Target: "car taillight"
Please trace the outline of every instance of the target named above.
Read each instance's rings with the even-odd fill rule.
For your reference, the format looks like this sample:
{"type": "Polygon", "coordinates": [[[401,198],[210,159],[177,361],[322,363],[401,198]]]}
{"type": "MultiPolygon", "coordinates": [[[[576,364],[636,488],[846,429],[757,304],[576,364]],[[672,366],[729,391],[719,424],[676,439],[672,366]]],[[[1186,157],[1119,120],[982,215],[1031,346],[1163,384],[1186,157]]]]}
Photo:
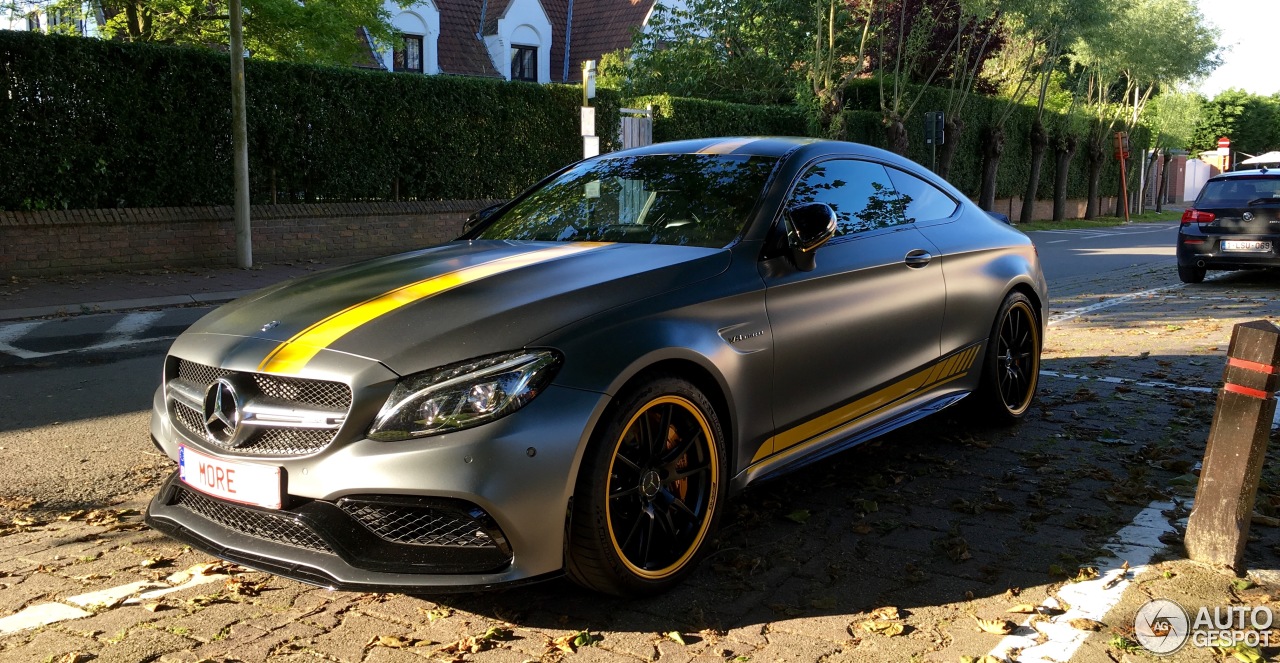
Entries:
{"type": "Polygon", "coordinates": [[[1181,218],[1181,224],[1198,223],[1209,223],[1214,221],[1216,217],[1215,213],[1200,211],[1193,209],[1186,209],[1181,218]]]}

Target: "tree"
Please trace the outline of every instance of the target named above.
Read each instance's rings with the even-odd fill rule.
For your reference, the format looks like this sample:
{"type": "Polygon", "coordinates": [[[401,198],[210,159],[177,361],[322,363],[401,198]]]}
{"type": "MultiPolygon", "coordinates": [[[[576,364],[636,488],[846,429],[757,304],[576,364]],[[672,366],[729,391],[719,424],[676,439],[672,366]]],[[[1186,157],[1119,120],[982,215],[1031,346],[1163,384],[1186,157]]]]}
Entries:
{"type": "MultiPolygon", "coordinates": [[[[244,0],[244,30],[246,47],[253,56],[265,59],[348,65],[360,58],[364,45],[359,32],[366,29],[374,39],[388,44],[395,34],[381,0],[244,0]]],[[[92,6],[99,8],[104,19],[103,36],[118,40],[200,46],[224,50],[228,48],[228,6],[226,0],[92,0],[92,6]]],[[[56,4],[81,7],[77,0],[61,0],[56,4]]]]}
{"type": "Polygon", "coordinates": [[[983,66],[993,52],[998,50],[1004,44],[1004,37],[999,28],[999,15],[990,0],[969,0],[960,3],[953,19],[958,40],[947,75],[947,103],[944,111],[946,140],[942,145],[937,167],[939,176],[947,178],[957,148],[965,126],[964,109],[970,96],[976,89],[983,66]]]}
{"type": "Polygon", "coordinates": [[[656,6],[647,31],[636,33],[630,51],[606,56],[601,63],[601,84],[616,86],[628,95],[668,94],[746,103],[782,103],[791,101],[802,78],[796,66],[807,50],[806,32],[814,27],[805,20],[813,2],[805,0],[691,0],[685,9],[656,6]]]}
{"type": "Polygon", "coordinates": [[[950,14],[960,12],[959,4],[946,0],[935,4],[934,11],[922,11],[926,3],[922,1],[897,0],[898,8],[881,4],[880,17],[876,22],[882,27],[877,36],[878,48],[877,73],[881,118],[890,150],[904,156],[909,145],[908,134],[904,121],[911,113],[936,75],[948,62],[948,55],[954,51],[961,38],[960,32],[940,44],[935,40],[944,19],[950,14]],[[919,82],[914,90],[908,87],[908,82],[919,82]],[[908,7],[913,4],[911,16],[908,21],[908,7]],[[930,60],[933,64],[927,67],[927,74],[923,69],[930,60]]]}
{"type": "MultiPolygon", "coordinates": [[[[1159,191],[1166,191],[1169,166],[1173,156],[1171,150],[1184,149],[1190,146],[1196,126],[1200,118],[1202,98],[1198,94],[1174,90],[1164,90],[1149,105],[1145,124],[1150,129],[1156,150],[1152,155],[1159,154],[1163,159],[1163,166],[1160,170],[1161,176],[1159,191]]],[[[1155,199],[1156,203],[1156,211],[1163,211],[1163,196],[1157,195],[1155,199]]]]}
{"type": "Polygon", "coordinates": [[[1201,121],[1195,129],[1192,144],[1195,149],[1204,150],[1214,149],[1218,137],[1230,137],[1232,150],[1254,155],[1280,148],[1280,95],[1264,97],[1238,89],[1229,89],[1220,93],[1211,100],[1203,100],[1201,121]]]}

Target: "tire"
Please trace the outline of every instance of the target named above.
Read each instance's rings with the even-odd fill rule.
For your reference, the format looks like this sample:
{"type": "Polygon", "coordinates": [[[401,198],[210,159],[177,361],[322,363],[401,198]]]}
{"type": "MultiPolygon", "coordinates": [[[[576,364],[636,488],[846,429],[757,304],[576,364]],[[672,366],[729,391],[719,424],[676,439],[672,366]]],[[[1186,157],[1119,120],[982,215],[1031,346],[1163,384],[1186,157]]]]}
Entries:
{"type": "Polygon", "coordinates": [[[1033,305],[1027,296],[1019,292],[1012,292],[1005,298],[994,321],[983,361],[980,386],[975,394],[976,413],[986,421],[1004,425],[1015,423],[1023,418],[1034,400],[1037,386],[1042,346],[1041,327],[1033,305]]]}
{"type": "Polygon", "coordinates": [[[1194,265],[1185,265],[1178,263],[1178,274],[1179,278],[1183,283],[1192,284],[1197,284],[1203,282],[1206,274],[1206,269],[1202,267],[1198,267],[1194,265]]]}
{"type": "Polygon", "coordinates": [[[576,485],[565,569],[572,580],[590,589],[621,596],[645,596],[667,591],[689,574],[706,551],[726,495],[724,439],[720,422],[708,399],[695,386],[679,377],[663,376],[648,381],[619,398],[598,425],[583,462],[576,485]]]}

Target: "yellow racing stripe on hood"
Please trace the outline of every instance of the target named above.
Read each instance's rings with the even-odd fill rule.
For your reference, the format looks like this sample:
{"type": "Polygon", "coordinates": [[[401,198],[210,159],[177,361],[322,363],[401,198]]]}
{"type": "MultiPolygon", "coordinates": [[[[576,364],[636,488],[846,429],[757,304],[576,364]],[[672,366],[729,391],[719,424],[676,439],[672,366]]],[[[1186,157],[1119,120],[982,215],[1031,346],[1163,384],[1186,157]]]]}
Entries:
{"type": "Polygon", "coordinates": [[[280,374],[297,374],[317,354],[350,332],[378,318],[402,307],[476,281],[524,267],[602,247],[610,243],[580,242],[505,257],[467,267],[412,283],[351,306],[311,325],[276,347],[259,365],[259,371],[280,374]]]}

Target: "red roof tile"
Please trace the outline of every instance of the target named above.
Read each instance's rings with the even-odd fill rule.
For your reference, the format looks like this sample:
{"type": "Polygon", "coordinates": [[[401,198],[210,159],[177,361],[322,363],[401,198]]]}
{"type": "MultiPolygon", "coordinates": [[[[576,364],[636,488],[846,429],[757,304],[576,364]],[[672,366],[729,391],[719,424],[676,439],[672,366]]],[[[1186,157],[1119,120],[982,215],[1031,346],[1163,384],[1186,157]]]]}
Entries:
{"type": "MultiPolygon", "coordinates": [[[[570,56],[569,81],[581,81],[581,61],[594,59],[598,61],[603,54],[631,46],[633,30],[640,29],[654,4],[654,0],[574,0],[570,46],[570,56]]],[[[564,0],[543,0],[547,2],[558,2],[564,0]]],[[[559,78],[555,72],[552,78],[559,78]]]]}
{"type": "Polygon", "coordinates": [[[495,68],[484,43],[476,35],[480,27],[480,17],[483,0],[436,0],[440,13],[440,34],[437,47],[438,64],[442,73],[492,77],[502,77],[495,68]]]}

